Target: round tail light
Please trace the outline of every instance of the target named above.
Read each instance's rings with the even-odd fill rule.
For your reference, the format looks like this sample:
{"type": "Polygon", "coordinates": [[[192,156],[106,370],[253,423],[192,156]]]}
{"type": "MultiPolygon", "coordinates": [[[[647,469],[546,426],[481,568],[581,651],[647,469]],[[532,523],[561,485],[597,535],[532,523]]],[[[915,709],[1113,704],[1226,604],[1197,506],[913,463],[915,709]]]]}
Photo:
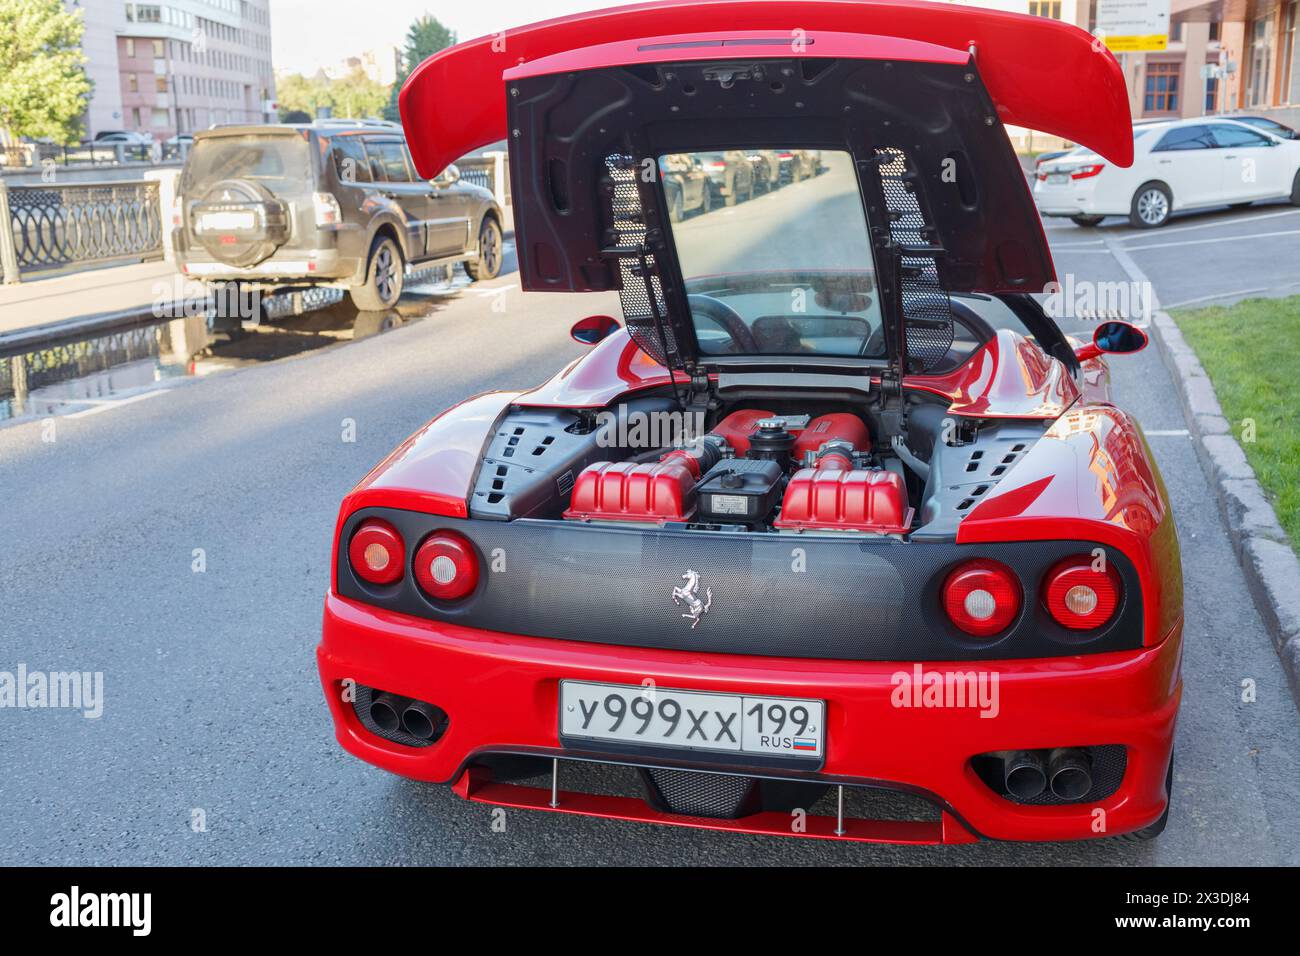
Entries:
{"type": "Polygon", "coordinates": [[[402,538],[392,526],[382,521],[370,519],[363,522],[351,538],[348,548],[349,561],[354,572],[366,582],[379,585],[393,584],[403,576],[405,548],[402,538]]]}
{"type": "Polygon", "coordinates": [[[474,591],[479,579],[479,566],[477,557],[470,543],[460,535],[446,531],[439,531],[432,534],[424,540],[417,550],[414,561],[414,571],[417,582],[426,594],[437,600],[452,601],[466,597],[474,591]]]}
{"type": "Polygon", "coordinates": [[[945,610],[955,625],[964,632],[979,637],[993,636],[1005,630],[1018,615],[1022,601],[1022,591],[1018,580],[1008,568],[991,560],[979,559],[964,563],[950,573],[944,584],[942,594],[945,610]]]}
{"type": "Polygon", "coordinates": [[[1054,620],[1065,628],[1073,630],[1091,630],[1101,627],[1113,617],[1122,597],[1122,583],[1120,577],[1108,561],[1098,570],[1091,555],[1077,555],[1059,562],[1048,572],[1044,589],[1046,607],[1054,620]]]}

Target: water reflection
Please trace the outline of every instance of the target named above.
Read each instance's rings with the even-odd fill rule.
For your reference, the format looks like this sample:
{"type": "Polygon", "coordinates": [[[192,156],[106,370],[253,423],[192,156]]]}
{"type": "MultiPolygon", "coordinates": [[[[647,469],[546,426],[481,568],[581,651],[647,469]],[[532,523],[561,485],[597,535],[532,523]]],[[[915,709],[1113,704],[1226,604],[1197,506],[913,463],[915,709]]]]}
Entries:
{"type": "Polygon", "coordinates": [[[317,289],[299,296],[274,296],[268,303],[267,322],[211,329],[205,315],[169,319],[7,357],[0,357],[0,422],[78,413],[156,386],[176,377],[207,374],[275,360],[329,346],[371,337],[420,320],[439,309],[469,283],[459,270],[454,277],[437,268],[408,276],[408,291],[393,310],[359,312],[339,290],[317,289]]]}

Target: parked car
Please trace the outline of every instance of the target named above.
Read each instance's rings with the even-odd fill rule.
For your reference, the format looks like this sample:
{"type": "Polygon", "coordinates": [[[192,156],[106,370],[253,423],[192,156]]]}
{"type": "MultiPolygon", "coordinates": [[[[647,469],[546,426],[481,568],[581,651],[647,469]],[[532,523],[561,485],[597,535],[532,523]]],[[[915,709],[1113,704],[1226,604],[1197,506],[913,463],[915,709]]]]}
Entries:
{"type": "Polygon", "coordinates": [[[1122,164],[1133,147],[1122,70],[1083,30],[1043,18],[941,4],[892,5],[809,1],[723,47],[717,31],[734,28],[737,3],[692,6],[688,34],[677,1],[599,10],[522,28],[532,59],[494,56],[495,36],[441,50],[408,79],[401,96],[413,157],[424,173],[509,133],[521,286],[528,291],[619,294],[623,321],[574,307],[573,339],[591,349],[535,389],[483,393],[435,414],[342,500],[316,659],[339,745],[367,762],[482,803],[770,836],[918,843],[1154,837],[1168,820],[1184,618],[1177,536],[1169,498],[1136,418],[1114,404],[1105,357],[1143,348],[1147,336],[1125,320],[1100,321],[1092,343],[1071,342],[1031,294],[1057,278],[1023,171],[1000,124],[1027,117],[1122,164]],[[769,138],[817,154],[823,189],[785,188],[737,216],[662,222],[666,178],[644,175],[646,158],[769,138]],[[1037,64],[1072,64],[1068,96],[1046,65],[1040,82],[997,67],[1030,48],[1037,64]],[[887,813],[846,811],[845,791],[869,787],[887,813]],[[619,767],[584,788],[585,761],[619,767]],[[964,157],[958,182],[935,173],[953,153],[964,157]],[[924,813],[891,800],[924,799],[924,813]]]}
{"type": "Polygon", "coordinates": [[[779,189],[782,183],[782,161],[777,150],[772,149],[748,150],[747,152],[753,171],[756,191],[769,192],[779,189]]]}
{"type": "Polygon", "coordinates": [[[1134,127],[1134,163],[1128,168],[1119,167],[1084,147],[1037,167],[1034,198],[1043,216],[1067,216],[1080,226],[1096,226],[1106,215],[1126,215],[1137,229],[1164,226],[1174,211],[1225,205],[1241,207],[1257,200],[1287,198],[1300,205],[1300,141],[1283,139],[1234,119],[1203,118],[1168,122],[1146,123],[1134,127]]]}
{"type": "Polygon", "coordinates": [[[660,167],[669,214],[672,221],[680,221],[688,213],[697,210],[702,213],[710,211],[713,205],[713,193],[708,175],[697,157],[686,154],[668,154],[660,159],[660,167]]]}
{"type": "Polygon", "coordinates": [[[729,205],[752,198],[754,191],[754,176],[752,167],[744,150],[735,149],[697,154],[707,176],[714,200],[729,205]]]}
{"type": "Polygon", "coordinates": [[[798,149],[783,149],[777,151],[777,156],[780,166],[782,183],[799,182],[817,175],[820,170],[820,152],[816,150],[798,149]]]}
{"type": "Polygon", "coordinates": [[[1260,116],[1232,114],[1226,118],[1251,126],[1282,139],[1293,140],[1300,139],[1300,133],[1288,126],[1270,118],[1260,116]]]}
{"type": "Polygon", "coordinates": [[[285,125],[224,127],[197,133],[183,171],[172,226],[178,266],[186,275],[211,283],[231,283],[272,293],[321,285],[346,289],[359,310],[384,309],[395,305],[402,291],[405,268],[415,264],[461,263],[472,279],[494,278],[502,268],[502,213],[488,190],[460,181],[457,168],[449,164],[430,182],[415,174],[403,135],[390,129],[336,125],[285,125]]]}
{"type": "Polygon", "coordinates": [[[151,147],[154,143],[154,137],[148,133],[121,131],[102,131],[94,137],[92,142],[94,146],[109,145],[119,145],[151,147]]]}

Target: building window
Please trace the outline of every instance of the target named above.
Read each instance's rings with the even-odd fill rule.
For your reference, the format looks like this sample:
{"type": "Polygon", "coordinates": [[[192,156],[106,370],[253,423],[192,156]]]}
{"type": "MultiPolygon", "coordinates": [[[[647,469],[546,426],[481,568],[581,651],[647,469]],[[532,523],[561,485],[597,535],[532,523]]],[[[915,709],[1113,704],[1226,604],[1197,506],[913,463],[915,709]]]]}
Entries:
{"type": "Polygon", "coordinates": [[[1183,39],[1184,29],[1184,25],[1183,21],[1178,21],[1170,24],[1169,33],[1168,38],[1169,42],[1181,42],[1183,39]]]}
{"type": "Polygon", "coordinates": [[[1030,15],[1046,17],[1059,20],[1061,18],[1062,0],[1029,0],[1028,11],[1030,15]]]}
{"type": "Polygon", "coordinates": [[[138,76],[134,73],[129,73],[127,76],[127,91],[133,93],[138,92],[138,76]]]}
{"type": "Polygon", "coordinates": [[[1208,77],[1205,82],[1205,92],[1204,113],[1209,114],[1217,112],[1217,102],[1219,82],[1218,77],[1208,77]]]}
{"type": "Polygon", "coordinates": [[[1210,42],[1220,41],[1221,21],[1211,21],[1209,24],[1209,33],[1208,38],[1210,42]]]}
{"type": "Polygon", "coordinates": [[[1269,97],[1268,95],[1273,37],[1273,20],[1271,13],[1255,20],[1252,26],[1247,57],[1249,68],[1247,95],[1248,105],[1254,107],[1267,106],[1269,97]]]}
{"type": "Polygon", "coordinates": [[[1144,103],[1144,113],[1177,113],[1179,106],[1179,97],[1181,62],[1148,62],[1145,80],[1144,103]]]}
{"type": "Polygon", "coordinates": [[[129,37],[125,39],[125,54],[127,58],[134,58],[136,54],[135,49],[135,39],[129,37]]]}
{"type": "Polygon", "coordinates": [[[168,91],[168,82],[166,76],[156,76],[155,78],[156,88],[156,92],[165,93],[168,91]]]}
{"type": "Polygon", "coordinates": [[[152,41],[153,55],[155,59],[162,59],[165,55],[164,41],[160,39],[155,39],[152,41]]]}
{"type": "Polygon", "coordinates": [[[1300,101],[1300,71],[1296,71],[1296,61],[1298,53],[1297,44],[1300,40],[1300,31],[1297,31],[1297,22],[1300,18],[1300,2],[1293,2],[1287,7],[1283,21],[1282,66],[1280,93],[1284,102],[1294,104],[1300,101]]]}

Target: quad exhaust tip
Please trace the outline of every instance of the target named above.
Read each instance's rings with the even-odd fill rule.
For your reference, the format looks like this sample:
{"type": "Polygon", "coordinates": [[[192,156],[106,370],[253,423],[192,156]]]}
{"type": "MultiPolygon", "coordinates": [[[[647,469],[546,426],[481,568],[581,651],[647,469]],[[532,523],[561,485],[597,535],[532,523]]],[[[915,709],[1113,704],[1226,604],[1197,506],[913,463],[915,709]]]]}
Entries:
{"type": "Polygon", "coordinates": [[[1036,751],[1016,751],[1008,754],[1004,761],[1004,785],[1007,792],[1018,799],[1023,800],[1033,799],[1041,794],[1047,786],[1048,780],[1045,762],[1041,754],[1036,751]]]}
{"type": "Polygon", "coordinates": [[[425,702],[417,700],[411,700],[402,712],[401,719],[402,727],[408,734],[423,740],[432,740],[441,720],[441,715],[436,708],[425,702]]]}
{"type": "Polygon", "coordinates": [[[369,709],[369,716],[376,726],[385,732],[390,733],[395,731],[401,726],[400,703],[394,695],[385,692],[374,695],[371,701],[369,709]]]}
{"type": "Polygon", "coordinates": [[[1059,748],[1052,750],[1048,760],[1048,776],[1052,793],[1060,799],[1072,801],[1079,800],[1092,789],[1092,763],[1090,755],[1084,750],[1077,748],[1059,748]]]}
{"type": "Polygon", "coordinates": [[[1025,801],[1035,799],[1046,790],[1062,801],[1073,802],[1082,799],[1093,787],[1091,755],[1083,748],[1056,748],[1051,750],[1029,750],[1008,752],[1003,758],[1003,783],[1006,793],[1019,800],[1025,801]]]}

